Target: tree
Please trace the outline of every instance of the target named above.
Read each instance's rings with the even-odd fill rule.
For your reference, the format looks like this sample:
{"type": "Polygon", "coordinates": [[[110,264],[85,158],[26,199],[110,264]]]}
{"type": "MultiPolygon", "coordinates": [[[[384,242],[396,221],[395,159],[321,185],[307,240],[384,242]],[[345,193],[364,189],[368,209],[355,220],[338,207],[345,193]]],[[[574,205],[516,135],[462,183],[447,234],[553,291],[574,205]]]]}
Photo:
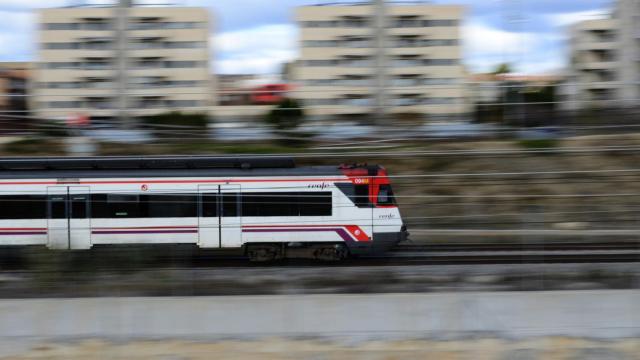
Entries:
{"type": "Polygon", "coordinates": [[[207,129],[210,119],[208,115],[204,113],[184,113],[176,111],[142,117],[141,120],[144,125],[152,130],[155,135],[159,137],[175,137],[182,132],[184,134],[188,134],[188,136],[197,137],[207,136],[207,129]]]}
{"type": "Polygon", "coordinates": [[[512,72],[511,65],[507,63],[502,63],[498,65],[497,65],[492,74],[497,75],[504,74],[508,74],[512,72]]]}
{"type": "Polygon", "coordinates": [[[265,119],[267,123],[279,131],[294,130],[304,121],[304,112],[300,104],[296,99],[284,98],[278,105],[267,114],[265,119]]]}

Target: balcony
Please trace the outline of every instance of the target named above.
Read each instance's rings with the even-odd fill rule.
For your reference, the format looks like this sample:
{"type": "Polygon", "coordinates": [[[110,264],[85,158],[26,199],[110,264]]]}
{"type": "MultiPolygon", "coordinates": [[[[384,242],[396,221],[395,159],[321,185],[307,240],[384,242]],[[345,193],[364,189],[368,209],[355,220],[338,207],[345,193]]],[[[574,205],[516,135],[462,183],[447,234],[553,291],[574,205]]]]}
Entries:
{"type": "Polygon", "coordinates": [[[134,50],[159,49],[188,49],[205,48],[207,43],[203,42],[191,41],[167,42],[154,42],[135,42],[130,44],[129,49],[134,50]]]}
{"type": "Polygon", "coordinates": [[[364,20],[335,20],[313,21],[304,21],[300,22],[301,27],[306,28],[367,28],[373,26],[373,24],[371,21],[363,19],[364,20]]]}
{"type": "Polygon", "coordinates": [[[617,65],[616,62],[608,61],[589,61],[587,62],[577,63],[577,68],[583,71],[605,70],[614,69],[618,66],[617,65]]]}
{"type": "Polygon", "coordinates": [[[408,18],[404,19],[400,18],[394,20],[389,24],[391,28],[409,28],[432,27],[450,27],[458,25],[459,21],[454,19],[442,19],[424,20],[412,18],[408,18]]]}
{"type": "Polygon", "coordinates": [[[204,23],[200,22],[164,22],[152,21],[148,22],[143,21],[139,22],[134,22],[129,24],[128,29],[131,30],[157,30],[180,29],[195,29],[204,27],[204,23]]]}

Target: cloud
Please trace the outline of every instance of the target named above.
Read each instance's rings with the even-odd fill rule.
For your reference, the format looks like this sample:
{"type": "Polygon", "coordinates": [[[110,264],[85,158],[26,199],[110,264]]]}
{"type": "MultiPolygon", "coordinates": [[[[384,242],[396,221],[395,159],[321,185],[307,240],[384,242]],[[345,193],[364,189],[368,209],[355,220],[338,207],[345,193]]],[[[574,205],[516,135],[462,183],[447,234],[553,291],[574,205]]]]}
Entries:
{"type": "Polygon", "coordinates": [[[35,14],[31,12],[15,12],[3,10],[0,9],[0,19],[3,19],[0,23],[0,29],[4,29],[11,30],[17,33],[23,32],[24,30],[31,31],[35,29],[35,14]]]}
{"type": "Polygon", "coordinates": [[[471,22],[462,26],[462,34],[463,42],[465,49],[469,55],[500,55],[513,54],[518,52],[523,43],[529,43],[536,40],[534,34],[530,33],[519,33],[502,30],[488,26],[479,22],[471,22]]]}
{"type": "Polygon", "coordinates": [[[0,32],[0,61],[29,61],[33,59],[33,55],[35,51],[35,44],[32,43],[31,38],[29,34],[18,34],[10,32],[0,32]]]}
{"type": "Polygon", "coordinates": [[[606,10],[602,9],[595,9],[591,10],[574,12],[565,13],[553,14],[548,15],[549,19],[552,24],[556,26],[563,27],[585,20],[603,19],[610,16],[610,12],[606,10]]]}
{"type": "Polygon", "coordinates": [[[16,11],[25,11],[40,8],[59,7],[70,5],[70,1],[66,0],[2,0],[0,6],[3,10],[16,11]]]}
{"type": "Polygon", "coordinates": [[[260,26],[248,29],[222,33],[214,37],[212,43],[216,69],[220,73],[256,73],[265,74],[278,72],[281,65],[285,62],[293,60],[297,54],[297,31],[295,25],[283,24],[260,26]]]}
{"type": "Polygon", "coordinates": [[[13,12],[4,10],[0,10],[0,18],[4,20],[0,24],[0,61],[27,60],[31,60],[34,56],[36,44],[34,40],[35,26],[35,16],[29,12],[13,12]]]}
{"type": "Polygon", "coordinates": [[[536,73],[553,71],[562,67],[564,63],[562,48],[562,36],[558,34],[551,35],[532,32],[512,32],[495,28],[477,21],[472,21],[463,25],[462,34],[466,63],[472,72],[484,72],[493,70],[499,64],[505,62],[514,64],[517,72],[527,72],[536,73]]]}

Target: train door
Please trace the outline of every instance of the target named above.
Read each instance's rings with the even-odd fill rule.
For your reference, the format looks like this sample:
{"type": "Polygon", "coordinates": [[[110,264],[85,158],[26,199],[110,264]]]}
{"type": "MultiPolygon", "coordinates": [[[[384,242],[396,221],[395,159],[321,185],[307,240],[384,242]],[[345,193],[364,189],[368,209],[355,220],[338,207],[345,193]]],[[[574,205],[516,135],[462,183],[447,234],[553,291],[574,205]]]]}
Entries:
{"type": "Polygon", "coordinates": [[[203,185],[199,187],[201,207],[199,221],[199,246],[205,248],[238,247],[242,246],[241,235],[240,198],[240,185],[203,185]]]}
{"type": "Polygon", "coordinates": [[[48,187],[48,242],[47,246],[51,249],[58,249],[62,250],[71,249],[87,249],[91,248],[91,229],[89,209],[89,187],[81,186],[56,186],[52,187],[48,187]]]}
{"type": "Polygon", "coordinates": [[[372,179],[369,177],[360,177],[362,178],[357,178],[354,184],[355,202],[360,211],[358,217],[355,219],[357,224],[361,227],[363,231],[371,237],[373,234],[374,212],[375,206],[371,199],[372,197],[372,179]]]}
{"type": "Polygon", "coordinates": [[[199,188],[200,206],[199,217],[199,236],[198,245],[203,248],[214,248],[221,247],[220,226],[219,196],[220,186],[218,185],[210,186],[206,185],[201,185],[199,188]]]}
{"type": "Polygon", "coordinates": [[[242,246],[242,232],[241,209],[241,189],[239,184],[228,185],[220,185],[221,212],[220,223],[221,247],[225,247],[234,248],[242,246]]]}

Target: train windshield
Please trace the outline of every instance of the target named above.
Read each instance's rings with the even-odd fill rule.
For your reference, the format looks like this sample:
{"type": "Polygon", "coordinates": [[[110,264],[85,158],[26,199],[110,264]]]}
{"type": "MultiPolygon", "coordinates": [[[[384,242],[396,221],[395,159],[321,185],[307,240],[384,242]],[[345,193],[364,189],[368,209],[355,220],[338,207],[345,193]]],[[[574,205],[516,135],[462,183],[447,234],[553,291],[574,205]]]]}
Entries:
{"type": "Polygon", "coordinates": [[[377,200],[378,205],[394,205],[395,203],[395,199],[390,185],[380,185],[377,200]]]}

